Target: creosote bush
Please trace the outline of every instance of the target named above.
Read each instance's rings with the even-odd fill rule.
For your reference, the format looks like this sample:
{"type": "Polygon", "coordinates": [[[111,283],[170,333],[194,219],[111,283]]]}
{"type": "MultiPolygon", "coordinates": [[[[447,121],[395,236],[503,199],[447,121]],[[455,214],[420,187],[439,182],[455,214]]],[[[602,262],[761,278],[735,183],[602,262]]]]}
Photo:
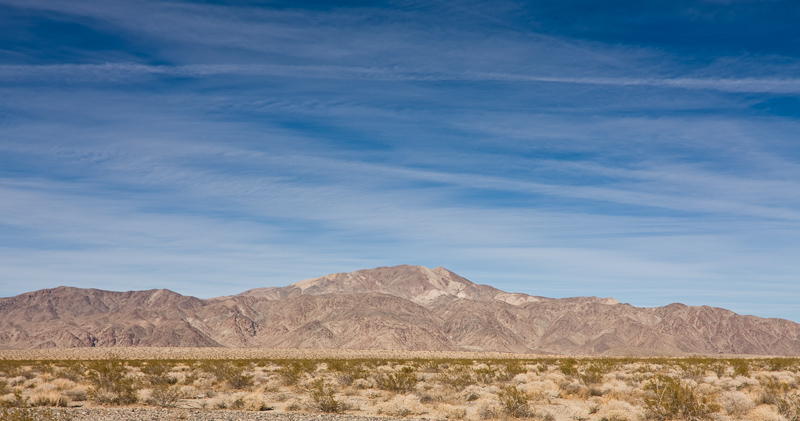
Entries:
{"type": "Polygon", "coordinates": [[[332,413],[341,412],[343,409],[343,405],[335,398],[334,389],[325,383],[324,379],[319,378],[313,381],[310,386],[309,395],[316,408],[323,412],[332,413]]]}
{"type": "Polygon", "coordinates": [[[392,373],[385,373],[376,375],[375,380],[377,385],[380,389],[403,393],[409,392],[413,390],[418,382],[418,378],[416,373],[412,367],[404,366],[399,371],[392,373]]]}
{"type": "Polygon", "coordinates": [[[214,375],[220,382],[227,383],[232,389],[243,389],[252,386],[254,377],[244,372],[251,363],[248,361],[239,361],[226,361],[206,362],[201,365],[202,370],[214,375]]]}
{"type": "Polygon", "coordinates": [[[719,409],[704,397],[696,393],[692,387],[682,383],[680,379],[662,375],[658,375],[645,385],[644,389],[649,393],[644,399],[649,418],[657,420],[679,419],[689,421],[710,419],[712,414],[719,409]]]}
{"type": "Polygon", "coordinates": [[[284,385],[289,386],[296,385],[303,376],[307,373],[313,372],[317,364],[309,360],[296,360],[292,361],[284,362],[278,373],[281,377],[284,385]]]}
{"type": "Polygon", "coordinates": [[[363,363],[359,361],[339,360],[325,360],[328,370],[336,372],[336,378],[341,384],[349,386],[352,385],[355,380],[362,379],[366,379],[368,376],[368,372],[363,368],[363,363]]]}
{"type": "Polygon", "coordinates": [[[441,383],[450,387],[458,391],[460,391],[471,385],[475,384],[476,380],[469,370],[464,368],[461,368],[442,372],[437,376],[437,380],[441,383]]]}
{"type": "Polygon", "coordinates": [[[559,367],[562,373],[566,376],[570,376],[577,375],[578,373],[577,360],[573,358],[563,358],[559,363],[559,367]]]}
{"type": "Polygon", "coordinates": [[[88,380],[93,386],[89,391],[88,395],[90,399],[99,404],[104,405],[126,405],[135,403],[138,399],[136,386],[134,378],[128,376],[128,366],[124,361],[117,359],[111,359],[109,360],[93,361],[88,364],[88,380]]]}

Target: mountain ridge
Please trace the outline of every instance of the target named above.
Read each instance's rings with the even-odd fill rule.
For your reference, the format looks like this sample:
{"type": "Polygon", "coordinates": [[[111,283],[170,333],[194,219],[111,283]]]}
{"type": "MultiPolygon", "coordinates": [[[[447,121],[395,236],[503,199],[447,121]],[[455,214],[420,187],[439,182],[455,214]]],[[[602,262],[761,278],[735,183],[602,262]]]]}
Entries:
{"type": "Polygon", "coordinates": [[[663,307],[639,308],[610,298],[576,297],[557,299],[505,292],[491,286],[476,284],[446,269],[403,265],[339,273],[308,279],[283,287],[257,288],[234,295],[204,300],[163,289],[119,292],[69,287],[46,289],[0,299],[0,349],[22,349],[54,347],[173,346],[375,349],[451,351],[491,351],[527,353],[592,355],[638,353],[669,355],[693,353],[800,355],[800,325],[785,319],[768,319],[737,314],[726,309],[704,306],[690,307],[677,302],[663,307]]]}

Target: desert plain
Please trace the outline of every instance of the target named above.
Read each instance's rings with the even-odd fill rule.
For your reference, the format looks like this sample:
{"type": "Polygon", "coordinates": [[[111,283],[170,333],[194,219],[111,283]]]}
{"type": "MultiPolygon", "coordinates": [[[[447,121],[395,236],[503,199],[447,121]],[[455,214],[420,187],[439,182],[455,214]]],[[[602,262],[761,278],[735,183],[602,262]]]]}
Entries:
{"type": "Polygon", "coordinates": [[[613,357],[577,357],[492,353],[228,348],[92,348],[0,351],[0,414],[3,420],[150,420],[187,419],[210,420],[290,420],[381,417],[446,420],[506,420],[510,419],[611,421],[658,420],[736,420],[775,421],[800,419],[800,358],[751,356],[613,357]]]}

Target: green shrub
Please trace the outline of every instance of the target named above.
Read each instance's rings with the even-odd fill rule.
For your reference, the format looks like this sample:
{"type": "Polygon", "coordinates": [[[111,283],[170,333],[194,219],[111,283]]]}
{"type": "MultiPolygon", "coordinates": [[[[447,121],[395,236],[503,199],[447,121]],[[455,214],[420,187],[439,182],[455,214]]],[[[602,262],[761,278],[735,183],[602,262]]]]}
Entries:
{"type": "Polygon", "coordinates": [[[762,404],[777,405],[781,398],[788,393],[791,388],[789,384],[780,382],[774,378],[768,377],[760,380],[762,391],[757,403],[762,404]]]}
{"type": "Polygon", "coordinates": [[[289,386],[296,385],[300,379],[302,377],[307,373],[313,372],[316,367],[316,363],[308,360],[295,360],[286,362],[284,364],[278,371],[278,373],[282,379],[284,385],[289,386]]]}
{"type": "Polygon", "coordinates": [[[604,376],[609,369],[609,367],[599,363],[592,363],[587,365],[582,374],[580,374],[580,378],[583,383],[587,385],[597,384],[602,382],[604,376]]]}
{"type": "Polygon", "coordinates": [[[250,364],[249,361],[214,361],[204,362],[202,366],[203,370],[215,376],[219,382],[224,382],[234,389],[243,389],[253,385],[254,376],[245,373],[245,371],[250,364]]]}
{"type": "Polygon", "coordinates": [[[785,417],[789,421],[796,421],[800,420],[800,395],[786,393],[778,398],[776,404],[779,413],[785,417]]]}
{"type": "Polygon", "coordinates": [[[689,385],[685,385],[678,379],[662,375],[658,375],[643,387],[648,393],[644,399],[647,412],[649,418],[658,420],[677,419],[691,421],[709,419],[712,413],[717,411],[717,406],[696,393],[689,385]]]}
{"type": "Polygon", "coordinates": [[[577,360],[573,358],[565,358],[559,361],[559,367],[562,373],[566,376],[573,376],[578,374],[577,360]]]}
{"type": "Polygon", "coordinates": [[[470,372],[462,368],[460,369],[450,370],[440,373],[437,377],[438,381],[444,385],[448,386],[458,391],[460,391],[477,382],[470,372]]]}
{"type": "Polygon", "coordinates": [[[476,380],[484,384],[489,384],[493,382],[496,376],[496,370],[489,366],[481,367],[473,370],[476,380]]]}
{"type": "Polygon", "coordinates": [[[324,379],[317,379],[311,383],[309,395],[316,408],[323,412],[332,413],[341,412],[343,408],[342,404],[336,400],[333,389],[325,383],[324,379]]]}
{"type": "Polygon", "coordinates": [[[94,361],[88,364],[88,380],[94,386],[87,392],[90,399],[99,404],[126,405],[135,403],[138,399],[135,379],[127,376],[128,372],[128,366],[123,361],[116,359],[94,361]]]}
{"type": "Polygon", "coordinates": [[[781,357],[772,358],[765,361],[766,368],[770,371],[784,371],[789,370],[793,368],[797,361],[796,359],[781,357]]]}
{"type": "Polygon", "coordinates": [[[519,374],[527,373],[527,369],[524,364],[517,360],[507,361],[504,367],[503,374],[504,372],[504,378],[508,380],[512,379],[519,374]]]}
{"type": "Polygon", "coordinates": [[[417,375],[412,367],[406,366],[394,373],[380,374],[375,377],[376,384],[380,389],[403,393],[411,392],[415,387],[418,381],[417,375]]]}
{"type": "Polygon", "coordinates": [[[740,376],[749,377],[750,373],[749,361],[742,359],[734,359],[729,362],[732,367],[734,376],[740,376]]]}
{"type": "Polygon", "coordinates": [[[368,374],[361,363],[357,361],[341,360],[334,360],[330,361],[326,361],[329,370],[336,372],[337,380],[342,384],[349,386],[357,379],[362,379],[367,378],[368,374]]]}
{"type": "Polygon", "coordinates": [[[760,397],[757,401],[758,404],[764,404],[773,405],[777,408],[779,413],[785,417],[789,421],[796,421],[800,420],[800,396],[792,392],[792,385],[780,382],[773,378],[769,377],[761,380],[762,393],[760,397]]]}

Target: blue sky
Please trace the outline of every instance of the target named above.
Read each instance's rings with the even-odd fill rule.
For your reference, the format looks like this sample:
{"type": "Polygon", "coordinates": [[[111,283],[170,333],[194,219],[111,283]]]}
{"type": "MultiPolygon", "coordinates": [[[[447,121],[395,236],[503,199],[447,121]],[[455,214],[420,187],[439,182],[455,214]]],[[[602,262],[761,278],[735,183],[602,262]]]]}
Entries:
{"type": "Polygon", "coordinates": [[[120,290],[166,288],[202,298],[236,293],[253,287],[279,286],[330,273],[397,264],[443,266],[474,281],[507,290],[552,297],[611,296],[640,307],[680,303],[726,307],[739,313],[800,320],[800,8],[795,1],[385,1],[302,2],[298,1],[0,0],[0,297],[62,285],[120,290]]]}

